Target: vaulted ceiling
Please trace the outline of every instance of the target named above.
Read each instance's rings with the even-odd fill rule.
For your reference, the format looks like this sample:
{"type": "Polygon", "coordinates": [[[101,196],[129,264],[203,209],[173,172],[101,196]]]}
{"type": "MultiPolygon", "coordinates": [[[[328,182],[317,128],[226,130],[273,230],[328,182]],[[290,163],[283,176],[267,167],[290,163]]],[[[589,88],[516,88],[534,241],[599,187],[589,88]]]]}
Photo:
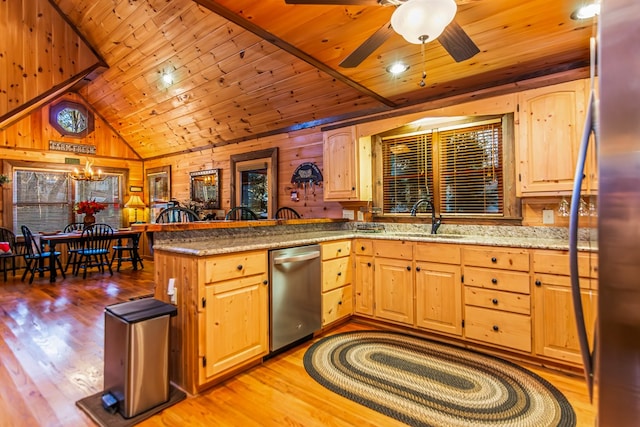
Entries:
{"type": "Polygon", "coordinates": [[[387,25],[394,8],[373,3],[367,6],[286,4],[284,0],[50,0],[104,60],[108,66],[102,73],[94,73],[80,92],[143,159],[242,141],[246,139],[390,111],[417,104],[571,70],[585,70],[589,62],[589,38],[593,32],[592,23],[569,19],[579,0],[459,0],[455,20],[481,51],[463,62],[455,62],[437,40],[423,46],[410,44],[394,33],[356,68],[341,68],[340,62],[377,30],[387,25]],[[385,68],[400,58],[410,65],[408,72],[393,78],[385,68]],[[420,85],[423,69],[427,74],[424,87],[420,85]]]}

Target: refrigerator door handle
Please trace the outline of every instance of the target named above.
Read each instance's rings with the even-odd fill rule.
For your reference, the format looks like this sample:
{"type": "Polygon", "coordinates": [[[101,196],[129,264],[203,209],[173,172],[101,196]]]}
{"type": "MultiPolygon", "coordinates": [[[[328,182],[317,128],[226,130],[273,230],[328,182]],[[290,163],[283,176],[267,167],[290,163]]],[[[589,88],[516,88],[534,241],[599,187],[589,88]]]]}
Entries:
{"type": "Polygon", "coordinates": [[[581,353],[583,361],[585,378],[591,402],[593,398],[593,391],[594,373],[593,356],[589,346],[580,291],[578,267],[578,251],[577,246],[578,236],[579,208],[581,196],[581,189],[587,153],[591,134],[594,136],[594,140],[597,145],[594,123],[595,95],[592,89],[590,94],[582,139],[575,172],[574,184],[570,207],[569,230],[569,258],[572,296],[575,317],[581,353]]]}

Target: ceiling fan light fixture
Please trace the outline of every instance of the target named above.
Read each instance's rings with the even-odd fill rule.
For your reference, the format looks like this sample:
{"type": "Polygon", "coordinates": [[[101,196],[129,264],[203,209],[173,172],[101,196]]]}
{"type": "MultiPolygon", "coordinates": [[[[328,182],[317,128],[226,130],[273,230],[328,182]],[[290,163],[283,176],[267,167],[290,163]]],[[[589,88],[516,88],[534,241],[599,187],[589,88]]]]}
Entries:
{"type": "Polygon", "coordinates": [[[601,6],[599,1],[594,1],[594,2],[587,4],[582,5],[572,12],[571,19],[576,20],[590,19],[600,14],[600,10],[601,6]]]}
{"type": "Polygon", "coordinates": [[[397,75],[402,73],[408,70],[409,68],[410,67],[406,64],[401,62],[396,62],[386,67],[386,71],[393,75],[397,75]]]}
{"type": "Polygon", "coordinates": [[[391,25],[394,30],[405,38],[409,43],[418,44],[430,42],[436,39],[443,32],[445,28],[453,19],[457,10],[457,6],[454,0],[409,0],[400,5],[393,13],[391,19],[391,25]]]}

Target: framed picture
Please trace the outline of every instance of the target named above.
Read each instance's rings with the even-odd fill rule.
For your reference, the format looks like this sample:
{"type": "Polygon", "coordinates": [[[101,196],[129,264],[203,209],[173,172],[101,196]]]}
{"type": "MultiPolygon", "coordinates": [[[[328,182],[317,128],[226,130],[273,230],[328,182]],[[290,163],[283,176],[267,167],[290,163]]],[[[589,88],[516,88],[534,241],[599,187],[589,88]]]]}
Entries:
{"type": "Polygon", "coordinates": [[[168,206],[171,196],[170,192],[171,186],[170,180],[171,176],[171,170],[170,166],[164,166],[166,167],[153,168],[146,170],[146,179],[148,188],[148,192],[151,222],[155,222],[155,218],[160,211],[168,206]]]}

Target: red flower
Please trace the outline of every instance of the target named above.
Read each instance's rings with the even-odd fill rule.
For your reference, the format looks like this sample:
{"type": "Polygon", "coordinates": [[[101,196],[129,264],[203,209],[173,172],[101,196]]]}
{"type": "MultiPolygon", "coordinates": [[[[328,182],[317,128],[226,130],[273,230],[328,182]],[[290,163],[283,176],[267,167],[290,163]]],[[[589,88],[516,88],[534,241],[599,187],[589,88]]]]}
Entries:
{"type": "Polygon", "coordinates": [[[105,209],[106,209],[107,205],[102,203],[97,202],[94,200],[89,200],[85,201],[78,202],[76,206],[75,211],[80,214],[85,214],[92,215],[105,209]]]}

